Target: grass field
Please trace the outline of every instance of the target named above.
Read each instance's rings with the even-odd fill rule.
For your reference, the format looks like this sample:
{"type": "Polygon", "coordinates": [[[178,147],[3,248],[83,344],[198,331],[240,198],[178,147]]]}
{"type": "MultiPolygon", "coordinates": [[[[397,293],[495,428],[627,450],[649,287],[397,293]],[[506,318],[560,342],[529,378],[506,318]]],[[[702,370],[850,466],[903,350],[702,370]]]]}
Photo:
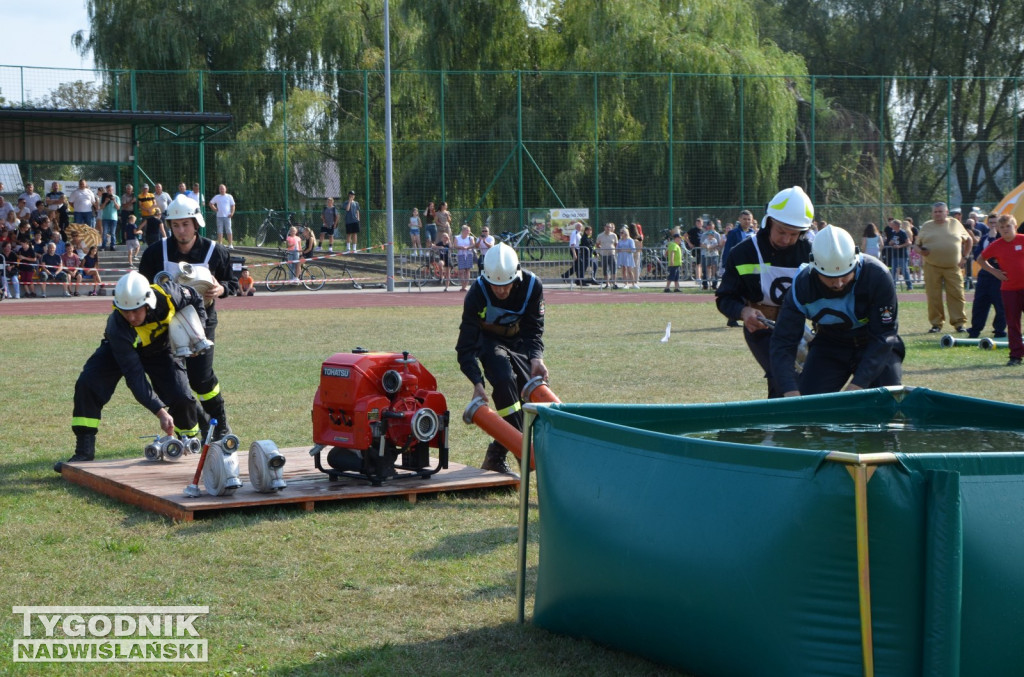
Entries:
{"type": "MultiPolygon", "coordinates": [[[[105,315],[4,319],[4,355],[7,368],[0,462],[0,567],[4,575],[0,605],[210,605],[211,613],[199,626],[209,645],[210,662],[195,672],[204,674],[441,675],[513,674],[572,675],[675,674],[671,670],[619,652],[514,623],[517,494],[507,490],[422,498],[414,506],[401,499],[319,505],[313,514],[290,508],[253,510],[177,524],[64,482],[49,468],[73,450],[70,420],[73,386],[82,364],[98,343],[105,315]]],[[[360,345],[373,350],[410,351],[434,373],[457,421],[472,390],[454,361],[458,308],[410,309],[222,312],[217,337],[217,367],[233,427],[246,446],[254,439],[272,439],[280,446],[311,445],[309,414],[322,360],[360,345]]],[[[639,294],[623,305],[548,305],[546,341],[552,388],[563,400],[605,402],[717,402],[764,397],[765,384],[737,329],[728,329],[711,304],[643,304],[639,294]],[[668,344],[658,342],[670,320],[674,331],[668,344]]],[[[1004,367],[1007,352],[938,348],[938,338],[916,331],[928,327],[922,303],[904,303],[900,313],[908,349],[904,383],[1022,404],[1021,372],[1004,367]]],[[[156,433],[156,418],[141,409],[122,385],[105,412],[98,442],[99,458],[138,457],[144,443],[139,437],[156,433]]],[[[12,664],[10,646],[20,632],[20,619],[4,612],[0,621],[0,674],[125,674],[126,665],[12,664]]],[[[451,460],[478,466],[487,442],[482,432],[457,422],[451,436],[451,460]]],[[[188,673],[186,667],[151,664],[130,667],[132,674],[188,673]]],[[[535,545],[530,552],[531,582],[538,555],[535,545]]]]}

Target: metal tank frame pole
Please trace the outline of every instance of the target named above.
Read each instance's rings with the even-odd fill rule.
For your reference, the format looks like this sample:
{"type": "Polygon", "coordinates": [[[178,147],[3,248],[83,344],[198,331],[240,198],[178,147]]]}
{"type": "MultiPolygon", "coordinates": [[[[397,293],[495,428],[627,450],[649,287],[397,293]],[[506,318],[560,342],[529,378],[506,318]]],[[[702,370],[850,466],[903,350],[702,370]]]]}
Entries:
{"type": "Polygon", "coordinates": [[[517,607],[517,624],[525,624],[526,581],[527,563],[528,522],[529,500],[529,481],[532,458],[532,430],[537,414],[537,404],[525,404],[523,408],[524,418],[521,453],[521,474],[519,490],[520,495],[519,518],[517,585],[516,591],[517,607]]]}

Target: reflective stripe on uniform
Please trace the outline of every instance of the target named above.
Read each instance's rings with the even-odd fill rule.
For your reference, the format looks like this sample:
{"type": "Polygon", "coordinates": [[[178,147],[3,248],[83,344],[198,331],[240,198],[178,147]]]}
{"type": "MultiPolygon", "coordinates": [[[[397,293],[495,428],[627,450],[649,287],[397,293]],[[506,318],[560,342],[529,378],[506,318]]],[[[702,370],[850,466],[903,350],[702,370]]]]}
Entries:
{"type": "Polygon", "coordinates": [[[218,382],[211,391],[201,394],[197,393],[198,400],[205,401],[212,399],[220,394],[220,388],[218,382]]]}
{"type": "Polygon", "coordinates": [[[98,429],[100,419],[96,418],[80,417],[72,417],[72,426],[78,426],[98,429]]]}
{"type": "Polygon", "coordinates": [[[515,403],[496,412],[499,416],[503,418],[521,410],[522,406],[521,401],[516,401],[515,403]]]}
{"type": "Polygon", "coordinates": [[[176,427],[174,429],[175,433],[180,436],[197,437],[200,433],[200,429],[198,424],[189,429],[183,429],[176,427]]]}
{"type": "MultiPolygon", "coordinates": [[[[752,263],[748,264],[741,264],[736,266],[737,273],[741,275],[752,274],[760,274],[762,271],[762,265],[759,263],[752,263]]],[[[771,265],[766,263],[765,268],[769,267],[771,265]]]]}

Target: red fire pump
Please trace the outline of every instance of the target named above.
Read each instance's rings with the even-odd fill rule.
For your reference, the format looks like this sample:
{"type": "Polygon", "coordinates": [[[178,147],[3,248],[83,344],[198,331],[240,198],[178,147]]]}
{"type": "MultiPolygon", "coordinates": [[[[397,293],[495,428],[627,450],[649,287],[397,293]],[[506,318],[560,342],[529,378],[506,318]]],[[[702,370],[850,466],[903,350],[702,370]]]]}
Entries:
{"type": "Polygon", "coordinates": [[[334,480],[342,476],[369,480],[375,487],[388,480],[411,478],[426,478],[448,467],[448,439],[449,415],[445,398],[437,389],[436,378],[409,353],[372,353],[359,347],[349,353],[337,353],[322,363],[320,381],[313,403],[312,416],[314,445],[309,453],[314,457],[316,468],[334,480]],[[430,447],[438,449],[438,466],[430,468],[430,447]],[[327,468],[321,464],[321,451],[329,449],[326,456],[327,468]]]}

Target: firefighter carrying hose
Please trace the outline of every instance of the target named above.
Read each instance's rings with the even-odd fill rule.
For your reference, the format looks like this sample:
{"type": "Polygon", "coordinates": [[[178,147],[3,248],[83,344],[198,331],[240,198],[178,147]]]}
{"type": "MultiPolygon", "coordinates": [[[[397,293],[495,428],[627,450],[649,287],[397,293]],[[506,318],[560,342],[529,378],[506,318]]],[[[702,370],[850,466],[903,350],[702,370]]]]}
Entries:
{"type": "Polygon", "coordinates": [[[820,230],[813,243],[810,264],[801,268],[794,279],[778,317],[771,341],[772,370],[776,382],[786,396],[807,395],[875,387],[900,385],[905,347],[898,333],[898,307],[895,286],[887,267],[874,257],[861,255],[849,233],[834,225],[820,230]],[[807,318],[814,324],[816,332],[799,378],[794,371],[794,360],[807,318]]]}
{"type": "MultiPolygon", "coordinates": [[[[547,379],[548,371],[543,361],[544,302],[541,280],[528,271],[522,271],[518,257],[512,247],[500,242],[485,254],[483,273],[467,292],[456,350],[461,370],[473,384],[473,396],[486,400],[485,379],[492,385],[493,407],[499,415],[521,432],[523,424],[520,393],[528,379],[537,376],[547,379]]],[[[511,469],[507,462],[508,449],[493,440],[488,446],[481,469],[509,473],[511,469]]]]}
{"type": "MultiPolygon", "coordinates": [[[[72,429],[76,437],[75,453],[68,462],[93,461],[95,454],[95,443],[102,410],[112,396],[119,381],[123,378],[137,401],[158,418],[160,427],[167,435],[194,437],[199,434],[196,416],[197,410],[181,361],[172,357],[169,338],[170,326],[175,315],[187,307],[192,307],[201,319],[206,319],[202,297],[191,289],[169,281],[151,285],[142,274],[132,271],[120,278],[114,290],[113,311],[109,316],[101,344],[87,361],[75,385],[72,429]]],[[[62,463],[58,461],[53,470],[61,472],[62,463]]]]}
{"type": "Polygon", "coordinates": [[[814,208],[808,196],[800,187],[794,186],[778,192],[768,204],[761,228],[755,236],[742,241],[731,250],[716,295],[717,308],[729,319],[742,322],[746,342],[750,351],[763,370],[768,382],[768,398],[782,397],[784,391],[778,387],[773,377],[770,353],[771,329],[765,320],[774,321],[799,267],[810,259],[810,243],[805,236],[814,215],[814,208]]]}
{"type": "MultiPolygon", "coordinates": [[[[202,292],[206,302],[205,334],[213,342],[218,322],[214,300],[228,295],[228,286],[232,285],[230,254],[225,247],[199,235],[199,230],[206,225],[199,202],[180,194],[168,206],[164,214],[171,236],[149,246],[140,258],[139,272],[153,283],[159,273],[166,272],[173,279],[177,278],[182,263],[189,263],[194,268],[207,268],[215,283],[202,292]]],[[[189,385],[196,394],[205,414],[199,421],[204,439],[208,419],[217,419],[214,438],[219,439],[230,433],[219,381],[214,371],[214,350],[210,349],[200,354],[185,359],[189,385]]]]}

